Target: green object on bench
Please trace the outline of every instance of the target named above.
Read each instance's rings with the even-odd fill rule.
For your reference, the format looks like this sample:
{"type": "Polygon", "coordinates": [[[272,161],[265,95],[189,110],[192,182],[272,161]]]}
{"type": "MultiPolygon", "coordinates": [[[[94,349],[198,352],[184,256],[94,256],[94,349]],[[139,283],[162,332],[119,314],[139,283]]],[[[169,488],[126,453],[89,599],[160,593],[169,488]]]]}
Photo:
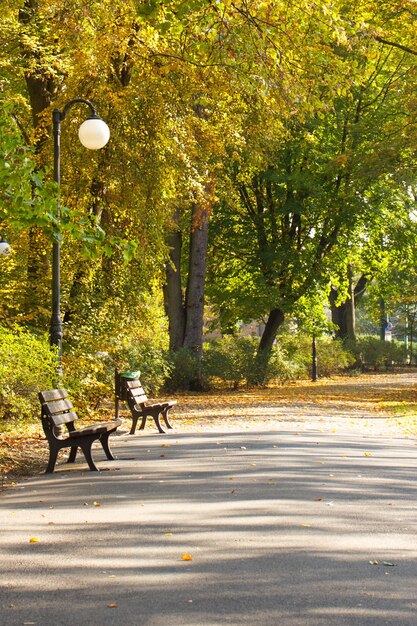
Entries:
{"type": "Polygon", "coordinates": [[[130,372],[124,372],[120,373],[120,377],[124,378],[125,379],[134,380],[139,379],[141,372],[139,371],[134,371],[130,372]]]}
{"type": "Polygon", "coordinates": [[[78,417],[65,389],[54,389],[40,392],[38,396],[41,403],[41,417],[43,429],[49,444],[49,460],[46,473],[53,473],[59,450],[66,447],[71,448],[68,463],[74,463],[78,448],[82,449],[90,470],[99,471],[92,458],[91,451],[93,441],[100,441],[108,460],[114,460],[108,442],[110,434],[116,431],[122,420],[118,419],[109,422],[93,424],[81,429],[77,429],[74,424],[78,417]],[[64,424],[67,428],[67,433],[64,429],[64,424]]]}

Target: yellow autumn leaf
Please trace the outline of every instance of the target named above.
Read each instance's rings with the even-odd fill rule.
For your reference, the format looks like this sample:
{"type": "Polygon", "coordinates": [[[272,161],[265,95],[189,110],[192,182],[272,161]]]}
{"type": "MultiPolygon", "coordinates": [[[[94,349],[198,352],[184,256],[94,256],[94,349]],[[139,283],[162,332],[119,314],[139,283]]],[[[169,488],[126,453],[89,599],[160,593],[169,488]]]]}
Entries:
{"type": "Polygon", "coordinates": [[[40,540],[36,537],[31,537],[29,540],[30,543],[38,543],[39,541],[40,540]]]}
{"type": "Polygon", "coordinates": [[[184,561],[192,561],[193,559],[191,555],[187,553],[186,553],[182,555],[181,559],[184,561]]]}
{"type": "Polygon", "coordinates": [[[103,506],[99,503],[95,501],[93,503],[94,508],[95,507],[100,507],[103,506]]]}
{"type": "Polygon", "coordinates": [[[373,456],[372,455],[372,453],[370,452],[364,452],[364,456],[369,457],[373,456]]]}

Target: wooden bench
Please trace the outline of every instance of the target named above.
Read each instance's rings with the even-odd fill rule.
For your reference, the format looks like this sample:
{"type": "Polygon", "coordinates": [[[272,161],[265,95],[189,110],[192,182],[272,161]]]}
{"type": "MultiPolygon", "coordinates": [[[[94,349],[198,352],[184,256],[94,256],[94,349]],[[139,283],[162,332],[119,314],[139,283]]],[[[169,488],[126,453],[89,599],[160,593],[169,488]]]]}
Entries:
{"type": "Polygon", "coordinates": [[[54,389],[40,392],[38,396],[41,403],[41,417],[43,429],[49,444],[49,460],[46,473],[53,473],[60,448],[71,448],[68,463],[74,463],[78,448],[81,448],[91,471],[99,471],[94,462],[91,453],[92,444],[99,440],[108,460],[115,460],[109,448],[109,437],[123,421],[119,419],[110,422],[94,424],[77,430],[74,423],[78,417],[65,389],[54,389]]]}
{"type": "Polygon", "coordinates": [[[136,429],[139,418],[141,418],[141,423],[138,430],[143,430],[146,424],[147,418],[152,417],[157,428],[160,433],[166,432],[162,426],[160,420],[162,418],[167,428],[171,429],[173,428],[168,419],[168,411],[178,403],[172,400],[161,402],[150,401],[147,396],[139,379],[135,380],[124,380],[125,392],[124,396],[132,414],[132,426],[129,434],[134,434],[136,429]]]}

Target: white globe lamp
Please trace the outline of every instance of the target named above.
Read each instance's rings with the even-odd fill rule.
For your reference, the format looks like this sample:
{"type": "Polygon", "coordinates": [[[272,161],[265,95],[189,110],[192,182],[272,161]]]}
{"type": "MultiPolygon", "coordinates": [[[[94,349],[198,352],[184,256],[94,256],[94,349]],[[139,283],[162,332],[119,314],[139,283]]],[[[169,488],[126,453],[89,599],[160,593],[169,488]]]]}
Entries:
{"type": "Polygon", "coordinates": [[[108,143],[110,136],[110,130],[106,123],[98,116],[92,116],[82,123],[79,129],[79,139],[83,146],[91,150],[97,150],[103,148],[108,143]]]}
{"type": "Polygon", "coordinates": [[[8,256],[11,252],[11,247],[9,243],[8,243],[2,238],[0,241],[0,256],[8,256]]]}

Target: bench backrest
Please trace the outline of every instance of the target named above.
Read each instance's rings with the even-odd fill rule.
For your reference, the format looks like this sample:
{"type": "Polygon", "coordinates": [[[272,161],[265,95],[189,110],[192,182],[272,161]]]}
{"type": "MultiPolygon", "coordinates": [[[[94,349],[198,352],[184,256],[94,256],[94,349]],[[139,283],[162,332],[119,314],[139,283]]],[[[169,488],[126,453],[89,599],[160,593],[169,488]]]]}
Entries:
{"type": "Polygon", "coordinates": [[[42,418],[45,418],[54,424],[52,425],[57,427],[74,422],[78,417],[75,411],[71,410],[74,408],[72,403],[68,396],[66,389],[53,389],[39,392],[38,396],[42,406],[42,418]]]}
{"type": "Polygon", "coordinates": [[[128,404],[134,404],[132,405],[142,404],[146,402],[148,398],[145,392],[139,379],[130,381],[126,379],[126,387],[128,392],[127,397],[128,404]]]}

